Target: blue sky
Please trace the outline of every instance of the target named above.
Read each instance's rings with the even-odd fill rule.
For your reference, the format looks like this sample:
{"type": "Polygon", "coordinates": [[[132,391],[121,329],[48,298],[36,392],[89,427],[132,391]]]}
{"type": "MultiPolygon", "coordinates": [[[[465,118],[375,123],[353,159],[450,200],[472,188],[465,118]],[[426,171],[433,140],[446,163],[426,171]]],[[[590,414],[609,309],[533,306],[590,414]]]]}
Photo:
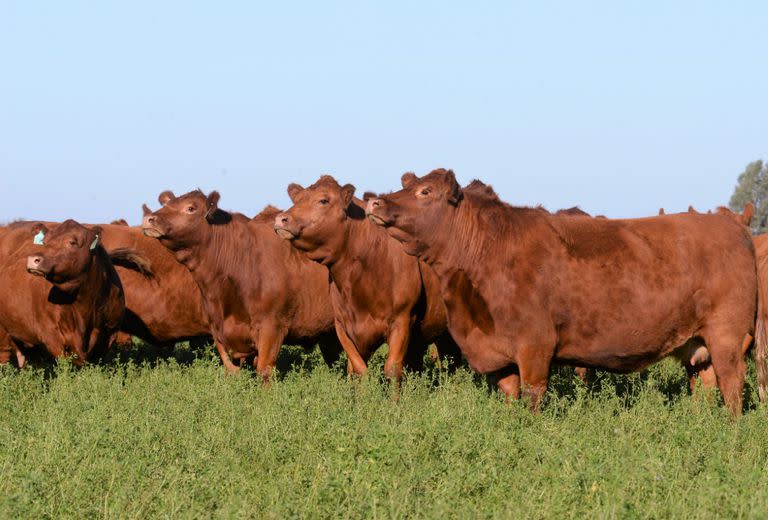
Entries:
{"type": "Polygon", "coordinates": [[[411,169],[422,174],[436,167],[452,167],[463,183],[477,177],[494,185],[506,201],[526,205],[543,204],[552,209],[575,205],[613,217],[653,215],[662,206],[668,210],[707,209],[728,201],[738,175],[749,161],[768,158],[768,41],[765,36],[768,2],[442,2],[108,2],[0,1],[0,222],[18,217],[99,222],[121,217],[138,224],[143,201],[154,205],[161,190],[219,189],[222,207],[254,215],[267,203],[288,206],[285,188],[289,182],[310,183],[325,172],[366,192],[398,189],[400,174],[411,169]]]}

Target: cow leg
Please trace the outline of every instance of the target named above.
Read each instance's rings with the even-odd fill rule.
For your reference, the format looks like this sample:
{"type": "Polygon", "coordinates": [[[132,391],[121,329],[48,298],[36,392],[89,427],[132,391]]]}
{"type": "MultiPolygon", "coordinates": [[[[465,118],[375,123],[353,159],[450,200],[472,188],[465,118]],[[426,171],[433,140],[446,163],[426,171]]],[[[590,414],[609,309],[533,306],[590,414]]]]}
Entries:
{"type": "Polygon", "coordinates": [[[518,349],[517,360],[520,374],[522,397],[530,399],[530,409],[532,413],[540,413],[541,399],[547,390],[550,368],[555,346],[554,339],[552,343],[546,346],[532,344],[518,349]]]}
{"type": "MultiPolygon", "coordinates": [[[[717,388],[717,378],[713,367],[711,363],[709,363],[704,366],[698,368],[698,375],[701,382],[702,388],[709,390],[713,390],[717,388]]],[[[707,393],[707,397],[711,404],[712,392],[707,393]]]]}
{"type": "Polygon", "coordinates": [[[15,354],[18,368],[20,369],[24,367],[26,363],[26,358],[18,344],[13,341],[4,329],[0,329],[0,364],[8,364],[11,359],[11,354],[15,354]]]}
{"type": "Polygon", "coordinates": [[[584,367],[574,367],[574,371],[576,375],[583,383],[587,383],[590,376],[590,371],[588,368],[584,367]]]}
{"type": "Polygon", "coordinates": [[[286,333],[273,324],[262,323],[261,327],[258,333],[257,347],[258,351],[256,362],[256,371],[262,378],[264,384],[269,384],[283,340],[285,339],[286,333]]]}
{"type": "Polygon", "coordinates": [[[237,373],[239,369],[231,360],[229,354],[226,349],[224,345],[218,340],[214,338],[214,343],[219,354],[222,362],[228,374],[232,374],[237,373]]]}
{"type": "Polygon", "coordinates": [[[711,363],[725,404],[731,411],[734,416],[741,416],[743,387],[745,372],[745,365],[742,350],[743,333],[730,333],[726,330],[713,330],[704,335],[705,341],[711,357],[711,363]]]}
{"type": "Polygon", "coordinates": [[[339,320],[335,318],[335,328],[337,336],[348,359],[347,370],[349,374],[354,374],[363,375],[367,370],[367,364],[360,354],[355,344],[347,334],[339,320]]]}
{"type": "Polygon", "coordinates": [[[0,365],[4,365],[10,363],[11,355],[15,349],[11,343],[9,339],[8,341],[3,341],[0,345],[0,365]]]}
{"type": "Polygon", "coordinates": [[[66,354],[66,350],[65,346],[58,341],[47,341],[49,342],[44,342],[45,348],[48,352],[54,359],[58,359],[62,357],[66,354]]]}
{"type": "Polygon", "coordinates": [[[123,331],[118,331],[113,340],[112,339],[112,344],[119,347],[131,347],[132,343],[132,335],[129,334],[123,331]]]}
{"type": "Polygon", "coordinates": [[[403,362],[408,350],[409,339],[410,335],[410,315],[405,318],[398,321],[393,324],[388,337],[389,352],[384,365],[384,374],[389,378],[398,382],[402,379],[403,362]]]}
{"type": "Polygon", "coordinates": [[[520,398],[520,374],[517,366],[510,366],[509,368],[502,371],[498,374],[496,385],[501,392],[505,395],[505,402],[509,404],[510,398],[516,400],[520,398]]]}
{"type": "Polygon", "coordinates": [[[25,355],[20,347],[16,347],[14,348],[17,361],[17,365],[19,369],[25,368],[27,360],[25,355]]]}
{"type": "Polygon", "coordinates": [[[85,350],[87,346],[81,338],[76,338],[78,339],[70,340],[70,345],[68,349],[65,345],[64,352],[71,352],[71,357],[72,361],[76,366],[80,367],[84,365],[87,358],[87,354],[85,350]]]}
{"type": "Polygon", "coordinates": [[[696,385],[698,378],[698,372],[695,367],[689,365],[682,360],[681,363],[685,369],[689,380],[689,388],[691,393],[694,394],[695,392],[696,385]]]}

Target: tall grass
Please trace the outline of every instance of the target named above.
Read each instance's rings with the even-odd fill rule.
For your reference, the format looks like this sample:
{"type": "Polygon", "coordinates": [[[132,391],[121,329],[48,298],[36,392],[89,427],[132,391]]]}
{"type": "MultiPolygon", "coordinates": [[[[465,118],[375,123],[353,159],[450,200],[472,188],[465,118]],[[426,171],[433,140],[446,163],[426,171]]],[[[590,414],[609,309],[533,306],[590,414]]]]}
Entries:
{"type": "Polygon", "coordinates": [[[764,518],[768,512],[766,410],[755,406],[754,388],[748,388],[745,417],[734,421],[713,396],[688,396],[683,370],[673,363],[663,363],[642,375],[622,376],[601,375],[587,387],[565,370],[557,370],[541,416],[531,416],[523,402],[505,405],[499,395],[489,392],[483,380],[462,369],[451,375],[435,371],[407,376],[396,402],[390,387],[381,380],[381,354],[376,359],[370,376],[350,381],[341,369],[326,369],[317,352],[306,355],[297,349],[286,349],[281,356],[282,376],[266,389],[248,372],[228,377],[214,358],[181,348],[171,353],[138,348],[79,370],[65,363],[20,371],[7,367],[0,369],[0,518],[363,518],[714,518],[764,518]]]}

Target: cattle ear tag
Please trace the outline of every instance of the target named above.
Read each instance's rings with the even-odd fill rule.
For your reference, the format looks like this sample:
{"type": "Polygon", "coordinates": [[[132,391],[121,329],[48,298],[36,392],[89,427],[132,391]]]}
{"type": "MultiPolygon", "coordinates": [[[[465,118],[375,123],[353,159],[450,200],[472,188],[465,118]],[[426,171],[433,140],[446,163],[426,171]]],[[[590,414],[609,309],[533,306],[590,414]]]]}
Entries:
{"type": "Polygon", "coordinates": [[[45,235],[42,229],[38,231],[38,232],[33,238],[33,244],[38,245],[43,245],[44,243],[44,239],[45,235]]]}
{"type": "Polygon", "coordinates": [[[98,244],[99,242],[99,235],[96,235],[90,246],[90,250],[94,250],[98,244]]]}

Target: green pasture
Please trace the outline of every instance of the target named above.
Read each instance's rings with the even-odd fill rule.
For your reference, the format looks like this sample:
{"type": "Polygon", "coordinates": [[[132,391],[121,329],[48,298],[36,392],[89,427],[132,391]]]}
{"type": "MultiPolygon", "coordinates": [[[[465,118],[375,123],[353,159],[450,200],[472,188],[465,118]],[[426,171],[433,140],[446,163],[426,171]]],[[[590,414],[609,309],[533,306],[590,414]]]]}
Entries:
{"type": "Polygon", "coordinates": [[[557,369],[541,415],[533,417],[522,402],[508,405],[478,377],[463,368],[451,374],[433,369],[405,378],[398,401],[392,398],[392,389],[381,377],[382,353],[377,354],[368,377],[349,380],[341,367],[325,368],[318,353],[285,347],[280,359],[281,376],[267,389],[248,371],[228,377],[210,351],[196,352],[183,345],[170,352],[137,345],[83,369],[43,361],[30,369],[0,368],[0,518],[694,518],[765,518],[768,514],[768,412],[757,405],[753,373],[748,379],[744,417],[733,421],[714,395],[689,396],[684,371],[673,362],[664,362],[637,376],[600,375],[587,386],[565,369],[557,369]]]}

